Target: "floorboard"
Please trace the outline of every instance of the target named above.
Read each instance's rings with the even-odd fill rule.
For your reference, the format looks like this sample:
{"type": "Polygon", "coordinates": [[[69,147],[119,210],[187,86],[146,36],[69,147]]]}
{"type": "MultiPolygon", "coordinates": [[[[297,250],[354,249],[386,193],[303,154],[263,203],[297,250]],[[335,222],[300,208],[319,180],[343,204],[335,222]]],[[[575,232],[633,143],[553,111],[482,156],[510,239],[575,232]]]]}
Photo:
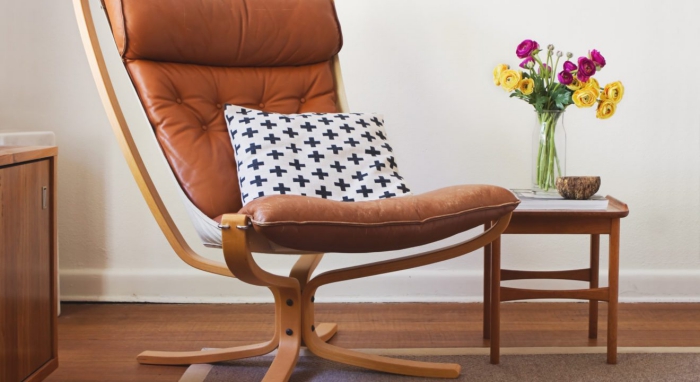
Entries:
{"type": "MultiPolygon", "coordinates": [[[[46,381],[177,381],[186,367],[141,366],[135,361],[136,355],[144,350],[196,350],[205,347],[229,347],[267,340],[273,334],[273,305],[145,304],[63,304],[59,325],[59,368],[46,381]]],[[[437,303],[390,303],[384,304],[317,304],[317,322],[337,322],[340,330],[330,343],[349,348],[478,347],[487,347],[489,343],[481,338],[481,304],[437,303]]],[[[544,347],[605,346],[605,304],[601,304],[598,340],[590,340],[587,336],[588,304],[580,303],[503,303],[501,343],[503,347],[544,347]]],[[[620,304],[618,346],[700,346],[700,304],[620,304]]]]}

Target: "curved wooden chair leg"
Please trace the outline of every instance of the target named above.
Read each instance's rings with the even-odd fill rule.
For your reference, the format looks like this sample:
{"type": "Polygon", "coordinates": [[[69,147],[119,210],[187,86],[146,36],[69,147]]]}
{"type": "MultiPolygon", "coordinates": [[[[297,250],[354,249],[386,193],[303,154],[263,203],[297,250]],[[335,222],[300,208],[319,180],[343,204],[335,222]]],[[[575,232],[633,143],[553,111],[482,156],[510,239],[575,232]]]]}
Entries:
{"type": "Polygon", "coordinates": [[[342,348],[325,343],[314,333],[314,315],[312,299],[318,287],[327,284],[407,269],[442,261],[466,254],[484,246],[499,238],[508,225],[511,215],[507,215],[483,233],[471,239],[444,249],[430,251],[406,257],[330,271],[322,274],[309,281],[304,289],[302,297],[303,323],[303,339],[310,351],[323,358],[342,363],[379,371],[397,374],[426,377],[441,378],[457,378],[461,370],[460,365],[412,361],[367,354],[342,348]]]}
{"type": "MultiPolygon", "coordinates": [[[[314,254],[310,255],[302,255],[297,261],[290,272],[290,277],[296,278],[299,282],[302,291],[303,291],[312,273],[323,258],[323,254],[314,254]]],[[[337,333],[337,324],[333,323],[320,323],[315,329],[315,333],[322,341],[327,342],[337,333]]],[[[303,339],[302,340],[302,345],[305,345],[303,339]]]]}
{"type": "Polygon", "coordinates": [[[309,349],[318,356],[326,359],[342,363],[383,372],[413,376],[440,378],[458,378],[462,367],[458,364],[452,364],[425,362],[398,359],[362,353],[342,348],[325,343],[308,328],[304,327],[304,339],[309,349]]]}
{"type": "MultiPolygon", "coordinates": [[[[222,226],[227,227],[222,230],[223,251],[226,263],[229,268],[240,280],[253,285],[266,286],[272,291],[275,297],[276,315],[276,331],[279,335],[278,353],[263,379],[266,382],[284,382],[288,381],[297,362],[301,346],[302,333],[301,328],[301,312],[302,306],[300,281],[295,277],[286,277],[268,273],[257,265],[250,251],[248,231],[249,225],[248,219],[245,215],[230,214],[222,216],[222,226]]],[[[311,261],[312,266],[318,262],[311,261]]],[[[311,274],[312,269],[307,273],[311,274]]]]}
{"type": "MultiPolygon", "coordinates": [[[[194,351],[171,352],[163,351],[145,351],[137,356],[137,360],[140,364],[159,365],[185,365],[211,363],[229,361],[263,355],[271,352],[277,348],[280,340],[280,328],[276,322],[273,338],[266,342],[262,343],[229,348],[194,351]]],[[[280,315],[282,302],[280,294],[277,289],[271,289],[275,302],[275,318],[280,315]]]]}
{"type": "Polygon", "coordinates": [[[308,255],[301,255],[294,265],[290,271],[290,276],[298,280],[301,289],[302,291],[305,287],[312,274],[322,259],[325,254],[312,254],[308,255]]]}
{"type": "Polygon", "coordinates": [[[221,362],[226,361],[252,357],[263,355],[272,352],[278,345],[278,340],[274,338],[268,342],[250,345],[220,349],[197,351],[169,352],[161,351],[145,351],[137,356],[137,360],[140,364],[159,365],[184,365],[221,362]]]}
{"type": "Polygon", "coordinates": [[[322,323],[316,326],[314,331],[316,335],[320,340],[324,342],[328,342],[337,332],[338,326],[334,323],[322,323]]]}
{"type": "Polygon", "coordinates": [[[290,378],[298,359],[301,346],[301,340],[302,336],[301,329],[301,293],[298,286],[295,288],[281,288],[269,287],[276,296],[276,305],[281,308],[280,312],[276,316],[276,331],[281,333],[278,345],[278,351],[274,359],[263,380],[269,382],[286,381],[290,378]]]}
{"type": "Polygon", "coordinates": [[[320,324],[318,328],[313,327],[314,319],[313,305],[311,298],[317,288],[308,286],[302,297],[303,323],[302,333],[304,342],[310,351],[319,357],[338,362],[364,368],[383,372],[413,376],[440,378],[457,378],[460,374],[461,366],[457,364],[450,364],[414,361],[398,359],[362,353],[327,344],[319,332],[322,326],[328,324],[320,324]]]}

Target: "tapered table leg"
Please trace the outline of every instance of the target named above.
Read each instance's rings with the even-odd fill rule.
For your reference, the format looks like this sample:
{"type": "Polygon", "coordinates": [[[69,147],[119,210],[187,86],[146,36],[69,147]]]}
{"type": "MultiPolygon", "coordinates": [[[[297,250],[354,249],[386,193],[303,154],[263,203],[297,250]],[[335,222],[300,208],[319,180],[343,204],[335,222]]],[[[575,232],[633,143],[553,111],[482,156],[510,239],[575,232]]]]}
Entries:
{"type": "Polygon", "coordinates": [[[608,315],[607,352],[607,362],[610,364],[617,364],[617,341],[618,307],[619,266],[620,220],[615,218],[612,222],[609,240],[609,292],[608,315]]]}
{"type": "MultiPolygon", "coordinates": [[[[598,288],[599,284],[599,260],[600,238],[600,234],[592,234],[590,238],[590,289],[598,288]]],[[[598,312],[599,302],[596,300],[589,300],[589,339],[596,339],[598,330],[598,312]]]]}
{"type": "Polygon", "coordinates": [[[498,364],[500,359],[500,299],[501,259],[501,241],[500,237],[492,242],[491,255],[492,264],[491,267],[491,314],[491,331],[490,354],[490,360],[491,364],[498,364]]]}
{"type": "MultiPolygon", "coordinates": [[[[483,294],[483,339],[489,339],[491,334],[490,318],[491,300],[491,253],[492,245],[490,244],[484,246],[484,271],[483,294]]],[[[489,229],[491,225],[488,223],[483,226],[485,231],[489,229]]]]}

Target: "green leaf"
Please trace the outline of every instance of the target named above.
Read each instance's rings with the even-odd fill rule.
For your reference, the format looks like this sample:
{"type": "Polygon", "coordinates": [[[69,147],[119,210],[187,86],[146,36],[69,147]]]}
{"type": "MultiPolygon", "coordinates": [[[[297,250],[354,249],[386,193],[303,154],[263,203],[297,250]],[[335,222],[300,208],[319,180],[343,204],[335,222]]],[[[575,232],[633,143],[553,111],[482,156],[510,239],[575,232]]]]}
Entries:
{"type": "Polygon", "coordinates": [[[541,113],[544,109],[544,107],[547,101],[547,98],[545,97],[539,96],[534,100],[534,104],[533,104],[536,110],[541,113]]]}

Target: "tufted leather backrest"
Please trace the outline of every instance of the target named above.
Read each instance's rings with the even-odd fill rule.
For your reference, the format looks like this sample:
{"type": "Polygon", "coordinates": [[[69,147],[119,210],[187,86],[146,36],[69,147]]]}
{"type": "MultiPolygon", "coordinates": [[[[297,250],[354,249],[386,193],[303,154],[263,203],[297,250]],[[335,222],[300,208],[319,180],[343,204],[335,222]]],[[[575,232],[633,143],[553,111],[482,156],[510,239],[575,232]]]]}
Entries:
{"type": "Polygon", "coordinates": [[[117,46],[161,147],[184,192],[199,209],[211,218],[240,210],[241,203],[235,159],[228,135],[223,114],[223,104],[232,104],[278,113],[335,112],[337,100],[331,62],[342,46],[342,36],[332,0],[103,0],[117,46]]]}

